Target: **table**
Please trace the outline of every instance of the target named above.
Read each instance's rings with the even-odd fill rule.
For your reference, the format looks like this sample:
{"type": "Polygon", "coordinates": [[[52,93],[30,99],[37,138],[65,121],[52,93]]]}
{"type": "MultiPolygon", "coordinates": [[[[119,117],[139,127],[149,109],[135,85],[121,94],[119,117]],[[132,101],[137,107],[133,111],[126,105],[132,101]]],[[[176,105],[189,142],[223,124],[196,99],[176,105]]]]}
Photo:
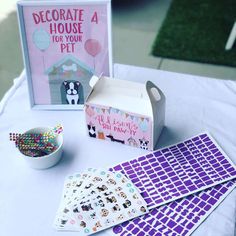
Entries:
{"type": "MultiPolygon", "coordinates": [[[[36,111],[30,109],[25,76],[23,72],[20,77],[15,79],[13,87],[8,92],[0,105],[2,112],[0,111],[0,201],[0,235],[7,236],[31,236],[76,235],[76,232],[58,232],[53,229],[52,225],[60,200],[65,176],[89,167],[107,167],[119,162],[145,154],[147,151],[115,143],[89,138],[86,129],[84,113],[80,111],[36,111]],[[63,158],[57,166],[49,169],[40,171],[29,168],[14,147],[13,143],[9,142],[9,132],[23,132],[30,128],[40,126],[53,126],[60,122],[64,127],[64,151],[63,158]]],[[[160,87],[166,96],[166,124],[156,148],[163,147],[183,140],[204,131],[209,131],[232,160],[236,163],[236,83],[233,81],[219,80],[138,67],[116,64],[114,68],[115,78],[143,82],[150,80],[160,87]]],[[[235,234],[236,190],[234,190],[224,201],[193,234],[195,236],[206,235],[223,236],[235,234]]],[[[97,234],[107,236],[106,231],[97,234]]]]}

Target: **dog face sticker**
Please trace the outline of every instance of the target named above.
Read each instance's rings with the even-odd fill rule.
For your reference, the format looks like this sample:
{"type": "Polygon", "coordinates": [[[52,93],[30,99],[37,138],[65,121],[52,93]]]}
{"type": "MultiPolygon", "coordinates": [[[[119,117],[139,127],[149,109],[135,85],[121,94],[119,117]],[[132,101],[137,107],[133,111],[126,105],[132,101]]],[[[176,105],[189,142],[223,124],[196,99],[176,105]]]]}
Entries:
{"type": "Polygon", "coordinates": [[[97,200],[99,201],[95,203],[96,206],[105,207],[105,205],[103,201],[104,200],[99,199],[101,200],[97,200]]]}
{"type": "Polygon", "coordinates": [[[146,213],[147,210],[146,209],[143,205],[140,209],[142,212],[146,213]]]}
{"type": "Polygon", "coordinates": [[[93,210],[93,209],[91,205],[92,204],[87,204],[89,205],[82,205],[81,207],[83,211],[88,211],[93,210]]]}
{"type": "Polygon", "coordinates": [[[112,194],[112,192],[108,192],[108,191],[104,193],[104,196],[108,196],[112,194]]]}
{"type": "Polygon", "coordinates": [[[130,200],[126,200],[125,203],[122,204],[124,208],[127,208],[131,206],[131,201],[130,200]]]}
{"type": "Polygon", "coordinates": [[[81,220],[80,226],[83,228],[87,227],[86,226],[86,222],[82,221],[81,220]]]}
{"type": "Polygon", "coordinates": [[[107,209],[103,208],[101,211],[100,215],[103,217],[104,217],[108,216],[109,212],[107,209]]]}
{"type": "Polygon", "coordinates": [[[104,185],[100,186],[101,187],[98,186],[97,188],[99,192],[102,192],[108,190],[108,188],[104,185]]]}
{"type": "Polygon", "coordinates": [[[96,217],[96,212],[94,212],[90,214],[90,218],[93,219],[97,218],[96,217]]]}
{"type": "Polygon", "coordinates": [[[87,185],[86,184],[85,189],[88,189],[94,185],[91,183],[87,185]]]}
{"type": "Polygon", "coordinates": [[[123,192],[121,192],[117,195],[120,196],[122,198],[126,199],[127,197],[127,195],[123,192]]]}
{"type": "Polygon", "coordinates": [[[123,188],[119,187],[114,190],[117,192],[118,192],[122,190],[122,189],[123,188]]]}
{"type": "Polygon", "coordinates": [[[117,201],[117,199],[113,196],[111,197],[106,197],[107,204],[108,203],[116,203],[117,201]]]}
{"type": "Polygon", "coordinates": [[[125,218],[123,214],[121,214],[117,217],[117,221],[118,219],[119,221],[124,219],[125,218]]]}
{"type": "Polygon", "coordinates": [[[114,212],[122,210],[121,209],[118,204],[114,204],[116,205],[112,207],[112,211],[114,212]]]}
{"type": "Polygon", "coordinates": [[[108,179],[107,183],[110,185],[116,185],[116,181],[113,179],[108,179]]]}
{"type": "Polygon", "coordinates": [[[130,209],[132,210],[128,211],[128,215],[129,217],[133,217],[133,216],[136,212],[136,210],[134,209],[130,209]]]}
{"type": "Polygon", "coordinates": [[[93,182],[98,183],[96,182],[101,182],[102,180],[102,178],[98,177],[94,177],[93,180],[93,182]]]}
{"type": "Polygon", "coordinates": [[[114,220],[110,218],[108,219],[106,219],[105,223],[106,225],[110,225],[114,223],[114,220]]]}

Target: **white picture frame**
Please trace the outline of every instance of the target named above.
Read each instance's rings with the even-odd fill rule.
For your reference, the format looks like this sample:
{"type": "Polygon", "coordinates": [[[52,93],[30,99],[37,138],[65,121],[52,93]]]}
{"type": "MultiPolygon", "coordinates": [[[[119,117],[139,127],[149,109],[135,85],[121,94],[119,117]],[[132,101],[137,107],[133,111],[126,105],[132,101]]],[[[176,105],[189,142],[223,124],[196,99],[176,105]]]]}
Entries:
{"type": "Polygon", "coordinates": [[[22,49],[27,78],[30,102],[31,109],[48,110],[79,110],[83,108],[86,98],[90,91],[89,81],[93,74],[99,76],[102,74],[113,78],[112,57],[111,15],[111,0],[73,0],[55,1],[51,0],[37,1],[23,1],[17,3],[18,20],[21,38],[22,49]]]}

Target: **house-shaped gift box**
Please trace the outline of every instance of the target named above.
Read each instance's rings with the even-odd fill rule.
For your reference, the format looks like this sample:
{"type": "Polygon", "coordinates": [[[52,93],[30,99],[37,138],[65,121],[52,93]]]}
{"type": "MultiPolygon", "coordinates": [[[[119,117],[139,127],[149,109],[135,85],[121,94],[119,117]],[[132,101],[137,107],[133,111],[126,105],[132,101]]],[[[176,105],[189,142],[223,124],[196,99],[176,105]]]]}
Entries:
{"type": "Polygon", "coordinates": [[[112,79],[107,77],[100,77],[100,78],[93,76],[90,81],[91,91],[85,102],[85,111],[88,133],[90,137],[116,142],[148,150],[153,150],[164,125],[165,113],[165,97],[161,90],[149,80],[146,84],[132,82],[125,80],[112,79]]]}

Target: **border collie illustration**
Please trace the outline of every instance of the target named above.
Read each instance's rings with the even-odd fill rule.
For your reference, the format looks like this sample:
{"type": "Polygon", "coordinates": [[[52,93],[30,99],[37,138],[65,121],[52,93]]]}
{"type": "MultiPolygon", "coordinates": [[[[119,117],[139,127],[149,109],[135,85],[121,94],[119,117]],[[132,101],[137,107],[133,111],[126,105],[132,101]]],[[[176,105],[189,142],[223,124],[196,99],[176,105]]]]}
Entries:
{"type": "Polygon", "coordinates": [[[71,105],[79,104],[79,94],[78,94],[80,83],[77,81],[66,81],[62,82],[64,83],[66,94],[66,99],[68,104],[73,104],[71,105]]]}
{"type": "Polygon", "coordinates": [[[90,138],[91,137],[96,138],[96,127],[95,126],[91,124],[87,124],[87,126],[90,138]]]}
{"type": "Polygon", "coordinates": [[[141,139],[139,139],[140,143],[140,148],[146,150],[148,150],[148,145],[149,141],[145,140],[145,138],[141,139]]]}

